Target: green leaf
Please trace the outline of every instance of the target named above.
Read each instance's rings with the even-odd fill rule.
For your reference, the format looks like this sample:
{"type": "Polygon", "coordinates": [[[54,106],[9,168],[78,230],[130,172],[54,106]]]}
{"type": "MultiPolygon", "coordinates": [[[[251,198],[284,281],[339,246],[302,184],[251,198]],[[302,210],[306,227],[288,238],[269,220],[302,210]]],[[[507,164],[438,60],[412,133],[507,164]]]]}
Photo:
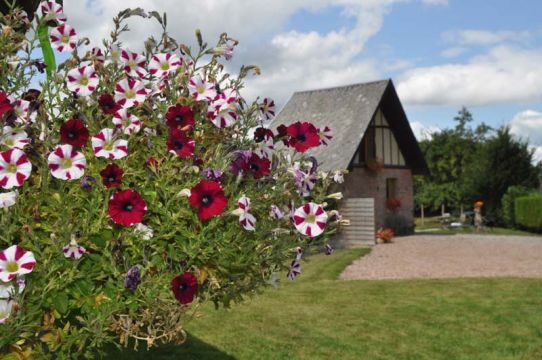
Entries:
{"type": "Polygon", "coordinates": [[[56,64],[54,52],[53,52],[49,38],[49,34],[48,27],[46,23],[43,24],[38,27],[38,37],[43,54],[44,61],[46,65],[46,70],[48,79],[51,79],[52,72],[56,70],[56,64]]]}
{"type": "Polygon", "coordinates": [[[57,293],[52,299],[52,303],[54,308],[61,314],[65,314],[67,312],[68,308],[68,301],[69,299],[67,294],[65,293],[57,293]]]}

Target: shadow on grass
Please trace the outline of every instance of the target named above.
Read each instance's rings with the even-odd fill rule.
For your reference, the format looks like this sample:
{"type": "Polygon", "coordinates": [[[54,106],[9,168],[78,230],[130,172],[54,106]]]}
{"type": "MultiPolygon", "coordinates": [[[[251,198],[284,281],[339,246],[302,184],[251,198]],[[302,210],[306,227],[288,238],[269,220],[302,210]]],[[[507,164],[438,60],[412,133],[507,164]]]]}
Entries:
{"type": "Polygon", "coordinates": [[[230,355],[190,334],[188,334],[188,340],[182,345],[163,345],[147,350],[144,344],[141,344],[140,349],[136,351],[129,349],[124,349],[123,351],[115,350],[108,351],[108,355],[103,359],[114,360],[155,360],[171,360],[175,359],[192,360],[208,359],[225,360],[235,360],[236,358],[230,355]]]}

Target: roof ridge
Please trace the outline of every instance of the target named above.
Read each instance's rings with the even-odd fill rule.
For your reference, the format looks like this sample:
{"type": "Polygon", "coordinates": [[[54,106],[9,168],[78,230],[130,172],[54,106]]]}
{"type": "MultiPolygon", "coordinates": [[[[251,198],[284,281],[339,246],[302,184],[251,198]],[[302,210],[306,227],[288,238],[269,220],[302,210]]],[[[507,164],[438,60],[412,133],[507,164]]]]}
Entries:
{"type": "Polygon", "coordinates": [[[344,85],[329,87],[316,89],[308,90],[296,91],[292,94],[296,94],[309,93],[313,92],[328,91],[343,88],[355,87],[369,85],[379,83],[388,83],[392,81],[391,77],[386,79],[378,80],[367,82],[359,83],[355,83],[344,85]]]}

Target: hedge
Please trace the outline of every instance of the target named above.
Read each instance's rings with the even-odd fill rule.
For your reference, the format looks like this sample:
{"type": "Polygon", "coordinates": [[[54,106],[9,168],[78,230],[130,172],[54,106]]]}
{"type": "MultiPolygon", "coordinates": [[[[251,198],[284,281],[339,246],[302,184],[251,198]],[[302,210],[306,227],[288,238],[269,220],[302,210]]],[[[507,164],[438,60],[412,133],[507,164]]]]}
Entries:
{"type": "Polygon", "coordinates": [[[526,196],[522,197],[518,197],[515,202],[515,215],[517,224],[530,229],[535,230],[542,230],[542,194],[533,194],[526,196]]]}

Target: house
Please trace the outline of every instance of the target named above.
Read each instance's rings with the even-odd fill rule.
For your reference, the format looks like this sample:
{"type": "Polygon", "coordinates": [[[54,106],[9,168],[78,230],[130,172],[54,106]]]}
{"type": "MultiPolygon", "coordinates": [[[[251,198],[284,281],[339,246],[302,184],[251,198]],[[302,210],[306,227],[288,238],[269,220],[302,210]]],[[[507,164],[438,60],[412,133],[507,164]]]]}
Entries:
{"type": "Polygon", "coordinates": [[[319,169],[326,171],[348,169],[344,183],[340,186],[344,196],[340,210],[345,218],[351,220],[351,226],[345,226],[339,239],[346,245],[356,245],[374,243],[375,230],[390,222],[390,217],[399,218],[413,226],[414,214],[413,175],[422,175],[428,173],[427,165],[406,116],[391,79],[318,90],[296,92],[288,102],[272,124],[273,129],[282,124],[287,125],[299,121],[310,121],[317,127],[329,126],[332,130],[334,138],[328,146],[322,146],[306,151],[318,160],[319,169]],[[400,199],[401,206],[392,213],[389,206],[394,202],[389,199],[400,199]]]}

